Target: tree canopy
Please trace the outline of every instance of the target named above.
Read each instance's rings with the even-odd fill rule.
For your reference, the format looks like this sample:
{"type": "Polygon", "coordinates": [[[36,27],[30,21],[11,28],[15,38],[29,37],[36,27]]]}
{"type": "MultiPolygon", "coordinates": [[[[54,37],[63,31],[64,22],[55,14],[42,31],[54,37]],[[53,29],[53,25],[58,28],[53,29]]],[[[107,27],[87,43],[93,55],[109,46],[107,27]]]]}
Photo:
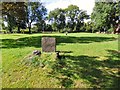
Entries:
{"type": "Polygon", "coordinates": [[[63,9],[61,9],[57,8],[50,12],[49,15],[49,19],[48,17],[49,21],[51,21],[53,28],[59,30],[59,32],[61,28],[62,30],[68,28],[70,32],[75,31],[79,31],[81,26],[83,25],[84,21],[84,19],[88,19],[89,16],[87,15],[86,11],[80,10],[78,6],[74,5],[69,5],[67,8],[63,9]]]}
{"type": "Polygon", "coordinates": [[[26,6],[25,2],[2,2],[2,15],[4,19],[4,20],[8,22],[8,28],[10,31],[11,33],[12,31],[12,30],[17,24],[18,28],[18,32],[20,32],[20,28],[19,30],[20,26],[20,23],[24,21],[26,21],[26,17],[27,15],[26,10],[26,6]]]}
{"type": "MultiPolygon", "coordinates": [[[[37,22],[39,26],[40,24],[40,26],[44,24],[42,23],[45,17],[44,17],[47,13],[47,9],[43,6],[41,2],[28,2],[27,15],[27,22],[29,26],[29,33],[31,33],[31,29],[30,31],[31,27],[31,23],[33,22],[37,22]]],[[[39,32],[39,29],[38,30],[39,32]]]]}
{"type": "Polygon", "coordinates": [[[31,23],[35,21],[35,22],[39,22],[43,19],[45,14],[46,14],[47,10],[46,9],[42,4],[41,2],[2,2],[2,15],[4,19],[4,22],[5,20],[8,24],[9,31],[12,32],[12,29],[16,26],[18,26],[18,32],[20,32],[20,28],[23,28],[20,26],[23,26],[23,24],[26,25],[26,23],[29,24],[30,28],[29,29],[29,34],[31,31],[30,32],[31,24],[31,23]]]}
{"type": "MultiPolygon", "coordinates": [[[[14,28],[18,27],[18,30],[16,31],[20,32],[21,31],[20,28],[22,29],[26,29],[24,28],[28,27],[28,32],[30,33],[32,32],[31,27],[32,23],[36,23],[34,24],[37,28],[36,29],[37,32],[44,31],[46,28],[49,32],[48,28],[50,28],[50,30],[62,32],[82,32],[80,31],[95,32],[97,31],[102,32],[110,31],[112,32],[119,26],[120,20],[119,12],[120,10],[120,1],[118,0],[113,1],[115,2],[110,2],[107,0],[104,1],[106,2],[95,2],[95,5],[92,13],[90,17],[85,10],[81,10],[77,5],[70,5],[66,8],[65,9],[57,8],[53,10],[48,13],[47,10],[44,5],[41,1],[37,2],[29,2],[31,1],[25,2],[2,2],[2,15],[3,21],[7,22],[8,25],[7,28],[11,33],[14,28]],[[92,20],[86,23],[85,20],[86,19],[91,19],[92,20]],[[46,23],[46,21],[47,20],[51,23],[46,23]]],[[[4,27],[6,26],[2,24],[4,27]]]]}
{"type": "Polygon", "coordinates": [[[120,22],[119,19],[119,13],[120,9],[119,6],[120,8],[119,4],[120,6],[120,1],[113,2],[109,2],[105,1],[107,2],[97,2],[96,1],[95,6],[93,10],[93,13],[91,15],[92,22],[94,22],[95,29],[104,30],[102,29],[107,30],[105,29],[109,30],[111,28],[115,28],[118,24],[120,22]]]}

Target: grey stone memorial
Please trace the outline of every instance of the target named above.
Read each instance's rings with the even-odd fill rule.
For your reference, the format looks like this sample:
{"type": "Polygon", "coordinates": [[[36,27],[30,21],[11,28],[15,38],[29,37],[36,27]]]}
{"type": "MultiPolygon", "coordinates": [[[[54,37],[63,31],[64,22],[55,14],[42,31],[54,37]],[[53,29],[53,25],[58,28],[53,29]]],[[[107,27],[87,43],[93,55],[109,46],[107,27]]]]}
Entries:
{"type": "Polygon", "coordinates": [[[51,37],[43,37],[42,40],[42,52],[55,52],[56,50],[56,39],[51,37]]]}

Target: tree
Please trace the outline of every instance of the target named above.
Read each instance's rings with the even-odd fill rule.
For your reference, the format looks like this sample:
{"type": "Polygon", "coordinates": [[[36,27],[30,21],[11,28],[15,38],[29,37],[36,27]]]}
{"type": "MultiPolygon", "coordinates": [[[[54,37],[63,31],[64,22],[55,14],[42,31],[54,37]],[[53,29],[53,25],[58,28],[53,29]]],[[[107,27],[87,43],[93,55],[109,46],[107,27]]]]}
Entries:
{"type": "Polygon", "coordinates": [[[11,34],[12,32],[12,31],[15,27],[16,26],[16,22],[15,17],[8,14],[7,16],[3,16],[3,17],[4,20],[2,21],[6,21],[8,25],[7,29],[8,29],[11,34]]]}
{"type": "Polygon", "coordinates": [[[60,32],[61,29],[64,29],[65,25],[65,19],[66,21],[65,14],[65,13],[63,9],[56,8],[56,10],[55,8],[52,12],[51,10],[48,17],[49,21],[53,22],[52,23],[52,27],[53,25],[54,30],[58,30],[60,32]]]}
{"type": "MultiPolygon", "coordinates": [[[[67,19],[65,18],[64,10],[60,10],[60,14],[58,15],[58,28],[59,28],[59,31],[60,29],[64,29],[66,24],[65,24],[65,20],[67,19]]],[[[59,32],[60,32],[60,31],[59,32]]]]}
{"type": "Polygon", "coordinates": [[[45,30],[48,31],[52,32],[53,30],[51,25],[49,24],[47,24],[45,30]]]}
{"type": "Polygon", "coordinates": [[[76,20],[77,21],[76,24],[76,31],[81,31],[79,30],[84,31],[86,31],[82,29],[84,29],[84,23],[85,25],[84,20],[85,19],[89,19],[89,15],[87,15],[87,12],[83,10],[80,10],[79,14],[77,15],[76,20]]]}
{"type": "Polygon", "coordinates": [[[70,30],[70,32],[75,30],[76,32],[78,30],[79,32],[81,25],[82,27],[84,23],[84,19],[88,19],[89,16],[87,15],[86,11],[80,10],[79,11],[79,7],[75,5],[69,5],[67,8],[63,9],[61,9],[57,8],[52,11],[49,13],[49,17],[48,18],[50,22],[51,20],[52,26],[54,29],[54,30],[58,30],[60,33],[61,28],[63,30],[65,28],[69,28],[70,30]]]}
{"type": "Polygon", "coordinates": [[[107,2],[108,1],[106,0],[106,2],[97,2],[96,1],[95,6],[93,12],[91,16],[91,18],[95,25],[96,29],[99,29],[100,33],[101,31],[105,31],[105,28],[110,29],[111,28],[115,28],[116,24],[117,26],[119,22],[119,14],[120,8],[119,7],[120,1],[115,0],[117,1],[115,2],[116,1],[112,2],[107,2]]]}
{"type": "Polygon", "coordinates": [[[41,32],[40,31],[44,32],[46,25],[45,21],[44,20],[40,20],[42,21],[38,22],[35,24],[33,25],[37,26],[37,32],[41,32]]]}
{"type": "MultiPolygon", "coordinates": [[[[32,22],[36,22],[40,24],[41,22],[42,21],[46,18],[44,17],[47,13],[47,9],[43,6],[41,2],[28,2],[27,16],[27,22],[29,26],[29,33],[31,33],[31,26],[32,22]]],[[[39,31],[39,30],[38,29],[38,31],[39,31]]]]}
{"type": "Polygon", "coordinates": [[[94,25],[95,24],[91,21],[87,21],[89,22],[85,23],[86,30],[87,32],[91,32],[91,33],[95,32],[94,25]]]}
{"type": "Polygon", "coordinates": [[[80,11],[79,12],[79,7],[75,5],[70,5],[65,9],[66,13],[66,17],[68,18],[67,23],[67,27],[70,28],[70,32],[71,31],[75,28],[77,16],[78,15],[80,11]]]}
{"type": "Polygon", "coordinates": [[[84,19],[88,19],[89,16],[87,15],[86,11],[80,10],[78,6],[74,5],[70,5],[65,9],[66,13],[66,16],[68,20],[67,21],[67,27],[70,28],[70,31],[77,30],[79,31],[80,27],[83,25],[84,21],[84,19]]]}
{"type": "Polygon", "coordinates": [[[25,21],[26,19],[26,6],[25,2],[2,2],[2,14],[4,19],[5,17],[4,21],[5,19],[8,23],[8,25],[10,32],[12,32],[13,27],[17,25],[18,27],[18,32],[20,32],[20,26],[21,22],[25,21]]]}
{"type": "Polygon", "coordinates": [[[31,26],[32,22],[41,22],[39,21],[43,20],[44,16],[45,15],[47,11],[46,8],[41,4],[43,3],[37,2],[2,2],[2,13],[4,18],[5,18],[8,23],[8,25],[10,28],[9,27],[10,31],[11,31],[14,26],[17,26],[18,28],[18,32],[20,32],[20,28],[26,28],[24,27],[26,24],[26,23],[29,24],[29,33],[31,33],[31,26]],[[25,25],[23,26],[22,26],[23,24],[25,25]]]}

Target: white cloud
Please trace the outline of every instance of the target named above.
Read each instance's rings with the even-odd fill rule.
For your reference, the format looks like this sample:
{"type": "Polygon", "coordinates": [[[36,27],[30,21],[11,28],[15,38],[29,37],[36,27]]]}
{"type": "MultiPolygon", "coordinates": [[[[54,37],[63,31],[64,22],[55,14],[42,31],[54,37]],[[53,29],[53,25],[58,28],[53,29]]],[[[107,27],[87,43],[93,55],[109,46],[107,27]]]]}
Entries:
{"type": "Polygon", "coordinates": [[[73,5],[77,5],[80,9],[86,10],[88,14],[91,14],[95,3],[94,2],[96,1],[92,0],[42,0],[42,2],[44,2],[46,7],[48,10],[48,12],[55,9],[56,8],[63,8],[63,9],[68,7],[68,5],[73,4],[73,5]]]}
{"type": "Polygon", "coordinates": [[[57,2],[53,2],[48,4],[46,4],[46,8],[50,11],[55,9],[56,8],[67,8],[67,6],[71,3],[67,1],[69,0],[58,0],[57,2]]]}

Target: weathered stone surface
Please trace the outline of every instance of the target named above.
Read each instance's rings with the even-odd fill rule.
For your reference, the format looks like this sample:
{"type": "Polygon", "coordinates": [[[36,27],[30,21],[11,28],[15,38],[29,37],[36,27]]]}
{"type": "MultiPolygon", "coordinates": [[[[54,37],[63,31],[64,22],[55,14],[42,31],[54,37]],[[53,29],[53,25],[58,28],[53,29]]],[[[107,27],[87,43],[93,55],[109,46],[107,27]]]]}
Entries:
{"type": "Polygon", "coordinates": [[[42,40],[42,52],[55,52],[56,50],[56,39],[55,38],[47,37],[43,37],[42,40]]]}

